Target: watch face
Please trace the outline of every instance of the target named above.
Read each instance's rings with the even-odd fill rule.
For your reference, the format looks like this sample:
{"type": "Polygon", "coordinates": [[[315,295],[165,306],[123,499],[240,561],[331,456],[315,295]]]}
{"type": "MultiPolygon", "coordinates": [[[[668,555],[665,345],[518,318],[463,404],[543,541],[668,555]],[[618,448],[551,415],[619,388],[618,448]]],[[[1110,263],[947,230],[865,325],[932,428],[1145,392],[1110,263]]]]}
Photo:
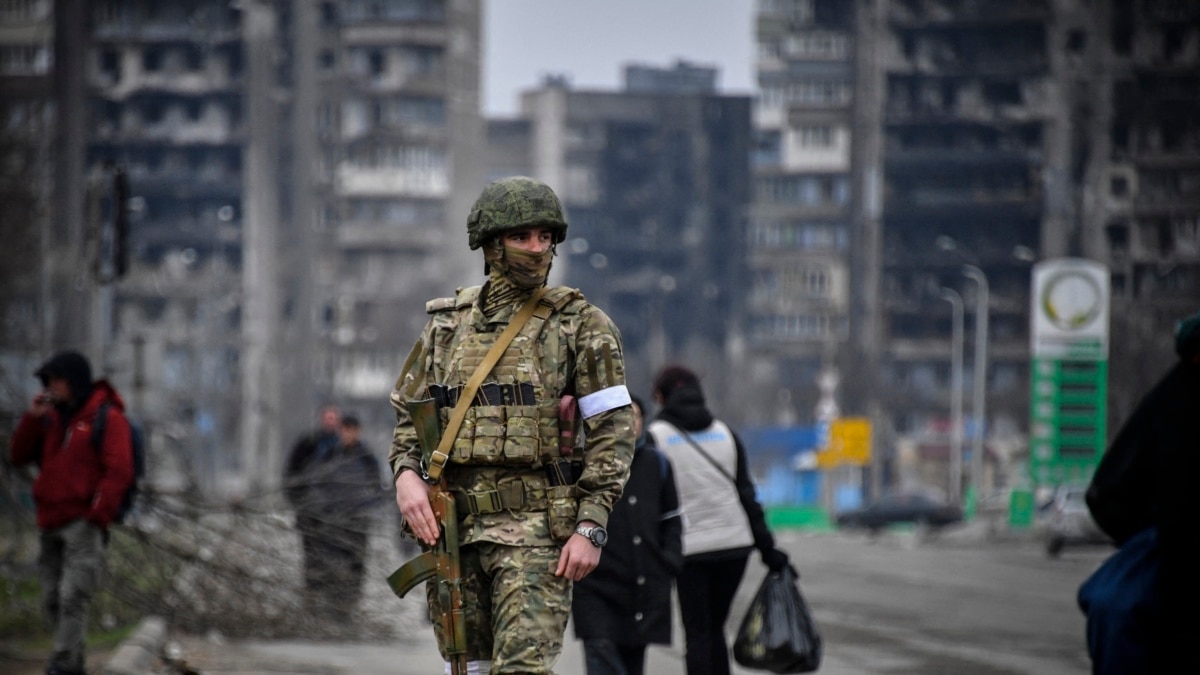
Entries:
{"type": "Polygon", "coordinates": [[[592,529],[590,537],[592,542],[598,547],[602,547],[607,543],[608,535],[606,530],[602,528],[597,527],[592,529]]]}

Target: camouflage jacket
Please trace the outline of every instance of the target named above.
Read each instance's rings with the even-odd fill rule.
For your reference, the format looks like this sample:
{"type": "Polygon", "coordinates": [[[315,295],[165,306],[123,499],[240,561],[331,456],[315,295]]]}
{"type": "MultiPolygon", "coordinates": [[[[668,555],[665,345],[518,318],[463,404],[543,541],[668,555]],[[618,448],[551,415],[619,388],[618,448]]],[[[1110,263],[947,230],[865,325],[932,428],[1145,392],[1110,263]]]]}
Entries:
{"type": "MultiPolygon", "coordinates": [[[[583,469],[579,477],[577,521],[590,520],[606,526],[608,516],[627,479],[633,451],[633,418],[625,383],[620,337],[616,326],[603,311],[587,302],[575,288],[552,287],[541,302],[554,308],[544,320],[534,317],[520,332],[484,382],[516,393],[522,383],[534,392],[535,406],[474,406],[460,428],[443,475],[451,491],[476,493],[519,486],[533,503],[529,507],[465,516],[460,505],[462,544],[483,540],[512,545],[552,545],[545,504],[538,504],[536,497],[544,494],[549,482],[541,463],[551,449],[557,458],[558,400],[569,394],[579,398],[582,444],[583,469]],[[471,456],[472,446],[489,450],[492,446],[479,440],[489,434],[496,435],[493,457],[509,449],[503,438],[515,435],[537,448],[523,461],[476,462],[471,456]],[[508,414],[498,422],[491,414],[508,414]]],[[[482,286],[460,289],[455,297],[430,301],[426,307],[431,316],[409,359],[411,365],[400,375],[390,398],[398,418],[388,459],[394,475],[407,468],[422,474],[422,453],[405,402],[430,397],[431,385],[452,389],[466,383],[490,344],[489,337],[502,332],[523,304],[518,302],[489,318],[484,316],[477,303],[482,286]]],[[[439,419],[444,430],[452,405],[442,405],[439,419]]]]}

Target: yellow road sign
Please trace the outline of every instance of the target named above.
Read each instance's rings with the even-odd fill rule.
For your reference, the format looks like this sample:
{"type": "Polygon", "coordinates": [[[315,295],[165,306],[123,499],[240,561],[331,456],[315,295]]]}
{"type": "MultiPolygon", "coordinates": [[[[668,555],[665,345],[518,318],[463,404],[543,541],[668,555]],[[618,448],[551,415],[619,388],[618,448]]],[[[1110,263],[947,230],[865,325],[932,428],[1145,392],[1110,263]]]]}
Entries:
{"type": "Polygon", "coordinates": [[[866,418],[842,418],[831,421],[828,447],[817,453],[817,463],[820,468],[826,469],[845,464],[863,466],[869,464],[871,457],[871,421],[866,418]]]}

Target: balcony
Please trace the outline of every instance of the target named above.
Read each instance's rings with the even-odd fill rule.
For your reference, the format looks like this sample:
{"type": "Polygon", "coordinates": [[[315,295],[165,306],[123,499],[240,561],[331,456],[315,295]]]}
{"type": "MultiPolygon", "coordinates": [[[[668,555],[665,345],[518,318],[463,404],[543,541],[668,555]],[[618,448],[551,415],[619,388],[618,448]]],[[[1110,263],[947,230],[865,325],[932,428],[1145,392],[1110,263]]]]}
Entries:
{"type": "Polygon", "coordinates": [[[934,29],[991,28],[1001,24],[1026,23],[1044,23],[1052,14],[1049,0],[964,0],[955,7],[949,7],[944,3],[910,1],[890,3],[887,20],[892,27],[905,30],[934,29]]]}
{"type": "Polygon", "coordinates": [[[439,199],[448,197],[450,192],[450,180],[445,171],[437,172],[400,168],[384,168],[362,167],[346,163],[339,166],[335,173],[336,188],[340,196],[377,196],[398,195],[414,197],[439,199]]]}

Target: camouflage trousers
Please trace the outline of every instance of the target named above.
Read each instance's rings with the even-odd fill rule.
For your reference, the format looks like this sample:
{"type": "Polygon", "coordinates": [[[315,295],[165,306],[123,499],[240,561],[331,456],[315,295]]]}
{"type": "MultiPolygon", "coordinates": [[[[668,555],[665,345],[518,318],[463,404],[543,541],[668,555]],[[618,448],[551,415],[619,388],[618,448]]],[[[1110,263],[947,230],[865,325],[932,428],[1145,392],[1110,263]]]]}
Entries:
{"type": "Polygon", "coordinates": [[[85,664],[85,646],[88,606],[103,577],[106,537],[103,531],[81,518],[61,527],[41,532],[38,563],[43,612],[53,630],[54,640],[50,666],[66,672],[83,672],[85,664]]]}
{"type": "MultiPolygon", "coordinates": [[[[486,542],[478,542],[461,547],[464,613],[467,624],[468,661],[492,661],[492,673],[549,673],[560,655],[571,606],[571,580],[554,575],[561,549],[557,546],[520,547],[486,542]]],[[[436,591],[436,581],[426,584],[429,609],[442,657],[447,658],[443,633],[439,619],[441,612],[436,591]]]]}

